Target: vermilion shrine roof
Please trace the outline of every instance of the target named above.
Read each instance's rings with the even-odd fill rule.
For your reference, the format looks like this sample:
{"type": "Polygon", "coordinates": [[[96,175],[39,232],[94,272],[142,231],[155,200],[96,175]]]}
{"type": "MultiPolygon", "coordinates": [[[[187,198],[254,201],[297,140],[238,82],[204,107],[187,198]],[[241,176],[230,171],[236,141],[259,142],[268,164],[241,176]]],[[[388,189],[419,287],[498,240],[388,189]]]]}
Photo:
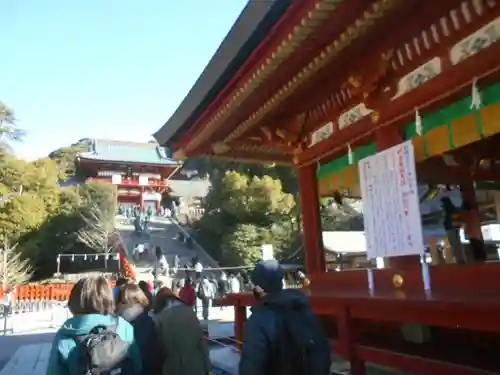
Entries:
{"type": "Polygon", "coordinates": [[[175,112],[163,126],[154,135],[160,144],[176,142],[177,132],[186,131],[231,80],[243,64],[266,36],[275,23],[285,12],[293,0],[272,0],[268,1],[256,0],[250,0],[194,85],[175,112]]]}
{"type": "Polygon", "coordinates": [[[160,146],[155,143],[147,143],[129,142],[110,140],[96,139],[92,139],[88,141],[89,147],[88,152],[80,153],[79,156],[82,159],[93,160],[103,162],[124,162],[142,164],[149,164],[169,166],[176,166],[180,164],[168,156],[168,150],[164,147],[160,146]]]}

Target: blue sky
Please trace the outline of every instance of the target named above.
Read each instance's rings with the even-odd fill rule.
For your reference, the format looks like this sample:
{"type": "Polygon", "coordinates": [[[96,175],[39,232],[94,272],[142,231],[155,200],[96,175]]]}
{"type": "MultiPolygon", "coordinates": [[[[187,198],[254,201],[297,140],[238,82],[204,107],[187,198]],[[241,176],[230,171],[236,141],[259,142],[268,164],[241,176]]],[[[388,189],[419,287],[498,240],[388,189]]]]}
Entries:
{"type": "Polygon", "coordinates": [[[13,108],[19,120],[19,125],[27,131],[25,143],[14,146],[19,157],[30,159],[45,156],[51,151],[61,146],[68,145],[83,137],[97,137],[147,142],[173,112],[196,80],[245,5],[247,0],[60,0],[0,0],[2,47],[0,62],[0,100],[13,108]]]}

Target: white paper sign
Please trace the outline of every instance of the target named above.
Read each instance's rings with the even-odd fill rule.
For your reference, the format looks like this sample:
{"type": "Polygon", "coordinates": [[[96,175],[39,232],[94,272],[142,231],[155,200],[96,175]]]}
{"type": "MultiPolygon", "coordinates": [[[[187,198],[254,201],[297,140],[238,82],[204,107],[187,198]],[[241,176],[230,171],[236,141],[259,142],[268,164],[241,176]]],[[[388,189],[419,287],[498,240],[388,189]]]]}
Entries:
{"type": "Polygon", "coordinates": [[[116,185],[120,185],[122,181],[122,179],[121,175],[117,174],[113,174],[112,177],[112,184],[116,185]]]}
{"type": "Polygon", "coordinates": [[[270,260],[274,259],[274,253],[273,246],[270,244],[265,244],[261,246],[262,256],[262,260],[270,260]]]}
{"type": "Polygon", "coordinates": [[[139,178],[139,185],[142,186],[148,186],[149,184],[148,176],[140,175],[139,178]]]}
{"type": "Polygon", "coordinates": [[[374,259],[378,257],[387,257],[422,254],[424,250],[419,198],[417,185],[413,146],[410,140],[366,158],[359,162],[359,173],[361,193],[363,201],[363,209],[365,230],[367,242],[367,254],[369,259],[374,259]]]}

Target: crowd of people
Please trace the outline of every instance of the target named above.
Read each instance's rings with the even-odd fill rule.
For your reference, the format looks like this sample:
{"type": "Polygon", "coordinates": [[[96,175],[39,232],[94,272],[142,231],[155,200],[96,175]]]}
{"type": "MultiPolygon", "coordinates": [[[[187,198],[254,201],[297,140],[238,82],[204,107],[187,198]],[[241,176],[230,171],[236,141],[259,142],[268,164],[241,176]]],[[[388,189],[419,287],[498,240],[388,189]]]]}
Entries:
{"type": "Polygon", "coordinates": [[[129,374],[156,375],[206,375],[210,373],[211,367],[203,330],[194,310],[189,301],[185,302],[169,288],[162,286],[156,291],[152,291],[152,286],[145,282],[134,283],[123,279],[118,280],[113,290],[108,280],[103,277],[88,277],[78,281],[72,289],[68,303],[68,307],[73,316],[64,323],[55,336],[46,374],[51,375],[129,374]]]}
{"type": "MultiPolygon", "coordinates": [[[[142,281],[138,283],[124,279],[118,279],[113,290],[105,277],[90,277],[79,280],[70,293],[68,307],[73,316],[65,322],[55,335],[46,375],[129,375],[211,375],[211,366],[208,347],[201,323],[196,314],[196,299],[201,298],[205,316],[205,304],[216,296],[214,283],[202,275],[197,285],[188,277],[182,287],[173,289],[165,286],[159,281],[152,283],[142,281]]],[[[284,271],[277,261],[270,260],[258,262],[250,277],[253,295],[257,302],[246,324],[243,347],[239,367],[239,375],[302,375],[308,373],[318,375],[330,375],[330,344],[319,322],[309,307],[307,297],[298,289],[284,289],[284,271]]],[[[227,283],[219,281],[219,285],[231,285],[227,277],[227,283]]]]}

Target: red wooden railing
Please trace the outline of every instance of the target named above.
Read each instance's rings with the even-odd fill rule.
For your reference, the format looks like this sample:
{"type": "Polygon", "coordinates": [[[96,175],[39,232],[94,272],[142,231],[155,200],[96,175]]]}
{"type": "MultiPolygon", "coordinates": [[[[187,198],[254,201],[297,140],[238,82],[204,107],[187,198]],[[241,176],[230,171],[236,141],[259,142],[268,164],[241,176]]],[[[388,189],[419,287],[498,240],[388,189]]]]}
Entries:
{"type": "MultiPolygon", "coordinates": [[[[30,284],[20,285],[16,287],[15,296],[15,300],[52,300],[63,301],[68,299],[72,288],[75,283],[54,283],[52,284],[30,284]]],[[[3,291],[0,287],[0,297],[3,297],[3,291]]]]}
{"type": "MultiPolygon", "coordinates": [[[[366,270],[331,272],[311,276],[310,287],[302,290],[309,296],[311,307],[323,322],[336,353],[351,361],[352,375],[365,375],[365,363],[373,363],[417,374],[428,375],[474,375],[500,373],[500,363],[496,359],[493,348],[500,348],[500,284],[497,279],[500,274],[500,262],[467,265],[452,265],[431,267],[429,271],[433,289],[423,292],[421,269],[409,270],[386,269],[373,271],[374,290],[369,293],[366,270]],[[417,329],[428,330],[430,337],[419,343],[409,342],[402,328],[409,325],[417,329]],[[399,281],[397,289],[393,284],[396,275],[399,281]]],[[[246,318],[246,307],[257,303],[250,293],[228,294],[224,299],[214,301],[214,306],[235,306],[235,335],[237,343],[244,341],[243,328],[246,318]]]]}
{"type": "MultiPolygon", "coordinates": [[[[17,286],[15,290],[14,298],[17,302],[23,300],[30,301],[63,301],[68,300],[71,291],[75,283],[73,282],[66,283],[33,284],[26,284],[17,286]]],[[[110,285],[113,289],[115,285],[115,280],[110,280],[110,285]]],[[[3,288],[0,288],[0,299],[4,296],[3,288]]]]}
{"type": "MultiPolygon", "coordinates": [[[[74,284],[74,282],[66,282],[68,283],[25,284],[16,286],[15,299],[18,300],[55,300],[62,301],[67,300],[74,284]]],[[[117,249],[120,257],[120,261],[121,273],[125,278],[134,279],[136,278],[136,273],[134,268],[129,261],[123,245],[119,245],[117,249]]],[[[4,293],[2,288],[0,288],[0,297],[3,297],[4,293]]],[[[110,285],[114,288],[115,281],[111,280],[110,285]]]]}

